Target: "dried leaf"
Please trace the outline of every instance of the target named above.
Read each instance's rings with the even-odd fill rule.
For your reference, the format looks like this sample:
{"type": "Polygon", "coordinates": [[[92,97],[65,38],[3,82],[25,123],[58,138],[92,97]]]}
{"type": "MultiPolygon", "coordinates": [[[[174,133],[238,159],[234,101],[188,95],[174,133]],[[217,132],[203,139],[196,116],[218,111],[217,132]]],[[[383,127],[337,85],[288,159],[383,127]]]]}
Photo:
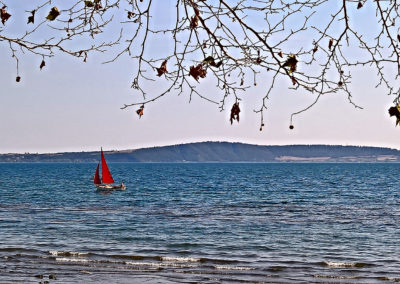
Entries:
{"type": "Polygon", "coordinates": [[[86,7],[94,7],[94,3],[92,1],[86,0],[84,2],[86,7]]]}
{"type": "Polygon", "coordinates": [[[318,51],[318,46],[315,46],[313,50],[313,54],[314,53],[318,51]]]}
{"type": "Polygon", "coordinates": [[[5,23],[11,16],[12,15],[8,13],[6,9],[7,7],[8,6],[3,6],[0,10],[0,17],[3,25],[5,25],[5,23]]]}
{"type": "Polygon", "coordinates": [[[396,116],[396,126],[400,124],[400,104],[398,104],[394,107],[390,107],[388,111],[390,116],[390,117],[395,116],[396,116]]]}
{"type": "Polygon", "coordinates": [[[239,114],[240,112],[239,103],[235,103],[235,105],[234,103],[231,110],[230,121],[232,125],[233,121],[233,120],[237,120],[239,123],[239,114]]]}
{"type": "Polygon", "coordinates": [[[218,68],[222,65],[222,61],[220,61],[216,63],[214,62],[210,63],[211,66],[218,68]]]}
{"type": "Polygon", "coordinates": [[[57,7],[53,7],[50,11],[47,17],[45,18],[51,21],[54,21],[60,14],[60,13],[57,7]]]}
{"type": "Polygon", "coordinates": [[[203,61],[203,63],[211,64],[211,63],[215,62],[214,58],[211,56],[206,57],[203,61]]]}
{"type": "Polygon", "coordinates": [[[27,24],[31,23],[34,24],[34,20],[35,12],[37,11],[34,10],[32,11],[31,12],[31,16],[28,17],[28,21],[27,24]]]}
{"type": "Polygon", "coordinates": [[[140,119],[143,115],[144,105],[142,105],[136,112],[138,115],[140,119]]]}
{"type": "Polygon", "coordinates": [[[281,50],[278,54],[282,59],[283,55],[282,51],[281,50]]]}
{"type": "Polygon", "coordinates": [[[293,86],[294,84],[295,86],[297,82],[298,83],[294,76],[289,77],[291,78],[293,86]]]}
{"type": "Polygon", "coordinates": [[[329,50],[331,50],[333,43],[333,39],[330,39],[329,41],[329,45],[328,46],[329,50]]]}
{"type": "Polygon", "coordinates": [[[40,70],[42,70],[42,68],[46,65],[44,60],[43,59],[40,65],[40,70]]]}
{"type": "Polygon", "coordinates": [[[158,77],[159,75],[159,77],[168,72],[166,67],[167,61],[168,60],[164,60],[159,68],[156,68],[158,74],[157,75],[158,77]]]}
{"type": "Polygon", "coordinates": [[[190,27],[191,29],[195,29],[198,25],[198,22],[199,20],[197,15],[196,15],[192,17],[191,20],[190,27]]]}
{"type": "Polygon", "coordinates": [[[290,55],[282,66],[283,67],[290,67],[289,72],[290,73],[294,72],[295,71],[296,71],[298,60],[297,60],[295,55],[290,55]]]}
{"type": "Polygon", "coordinates": [[[397,38],[400,42],[400,35],[397,35],[397,38]]]}
{"type": "Polygon", "coordinates": [[[359,0],[357,7],[357,9],[359,9],[363,7],[363,3],[360,1],[359,0]]]}
{"type": "Polygon", "coordinates": [[[192,76],[197,82],[199,79],[199,77],[204,78],[206,77],[206,70],[204,69],[202,64],[198,64],[195,68],[195,66],[190,66],[190,70],[189,75],[192,76]]]}
{"type": "Polygon", "coordinates": [[[208,64],[213,67],[219,68],[222,64],[222,61],[220,61],[216,63],[214,58],[211,56],[206,57],[203,61],[203,63],[208,64]]]}

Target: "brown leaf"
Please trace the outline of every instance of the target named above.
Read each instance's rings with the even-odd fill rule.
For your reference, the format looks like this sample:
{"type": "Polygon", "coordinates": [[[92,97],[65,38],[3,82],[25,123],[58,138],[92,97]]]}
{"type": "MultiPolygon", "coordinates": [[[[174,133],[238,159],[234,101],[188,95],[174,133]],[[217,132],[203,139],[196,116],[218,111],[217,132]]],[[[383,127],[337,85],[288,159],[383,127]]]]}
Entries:
{"type": "Polygon", "coordinates": [[[289,77],[291,78],[293,86],[294,84],[295,86],[297,82],[298,83],[294,76],[289,77]]]}
{"type": "Polygon", "coordinates": [[[50,11],[47,17],[45,18],[51,21],[54,21],[60,14],[60,13],[57,7],[53,7],[50,11]]]}
{"type": "Polygon", "coordinates": [[[164,60],[159,68],[156,68],[158,74],[157,75],[158,77],[159,75],[159,77],[168,72],[166,67],[167,61],[168,60],[164,60]]]}
{"type": "Polygon", "coordinates": [[[214,62],[216,61],[213,61],[209,64],[212,66],[218,68],[222,65],[222,61],[220,61],[216,63],[214,62]]]}
{"type": "Polygon", "coordinates": [[[315,46],[313,50],[313,54],[314,53],[318,51],[318,46],[315,46]]]}
{"type": "Polygon", "coordinates": [[[42,68],[46,65],[44,60],[43,59],[40,65],[40,70],[42,70],[42,68]]]}
{"type": "Polygon", "coordinates": [[[86,7],[94,7],[94,3],[92,1],[88,0],[87,0],[85,1],[84,2],[86,7]]]}
{"type": "Polygon", "coordinates": [[[363,7],[363,3],[360,1],[359,0],[357,7],[357,9],[359,9],[363,7]]]}
{"type": "Polygon", "coordinates": [[[232,125],[233,121],[233,120],[237,120],[239,123],[239,114],[240,112],[239,103],[235,103],[235,105],[234,103],[231,110],[230,121],[232,125]]]}
{"type": "Polygon", "coordinates": [[[283,55],[282,51],[281,50],[278,54],[282,59],[283,55]]]}
{"type": "Polygon", "coordinates": [[[34,20],[35,12],[37,11],[34,10],[32,11],[31,12],[31,16],[28,17],[28,21],[27,24],[31,23],[34,24],[34,20]]]}
{"type": "Polygon", "coordinates": [[[11,16],[12,15],[8,13],[6,9],[7,7],[8,6],[3,6],[0,10],[0,17],[3,25],[5,25],[5,23],[11,16]]]}
{"type": "Polygon", "coordinates": [[[197,15],[196,15],[191,18],[190,27],[191,29],[195,29],[198,25],[198,22],[199,20],[197,15]]]}
{"type": "Polygon", "coordinates": [[[290,67],[289,72],[290,73],[294,72],[295,71],[296,71],[298,61],[295,55],[290,55],[282,66],[283,67],[290,67]]]}
{"type": "Polygon", "coordinates": [[[140,119],[143,115],[144,105],[142,105],[136,112],[138,115],[140,119]]]}
{"type": "Polygon", "coordinates": [[[328,46],[329,50],[331,50],[333,43],[333,39],[330,39],[329,41],[329,45],[328,46]]]}
{"type": "Polygon", "coordinates": [[[190,66],[190,70],[189,75],[192,76],[197,82],[199,79],[199,77],[204,78],[206,77],[206,70],[204,69],[202,64],[198,64],[195,68],[195,66],[190,66]]]}
{"type": "Polygon", "coordinates": [[[396,126],[400,124],[400,104],[398,104],[394,107],[390,107],[388,111],[390,116],[395,116],[396,118],[396,126]]]}
{"type": "Polygon", "coordinates": [[[400,42],[400,35],[397,35],[397,38],[400,42]]]}

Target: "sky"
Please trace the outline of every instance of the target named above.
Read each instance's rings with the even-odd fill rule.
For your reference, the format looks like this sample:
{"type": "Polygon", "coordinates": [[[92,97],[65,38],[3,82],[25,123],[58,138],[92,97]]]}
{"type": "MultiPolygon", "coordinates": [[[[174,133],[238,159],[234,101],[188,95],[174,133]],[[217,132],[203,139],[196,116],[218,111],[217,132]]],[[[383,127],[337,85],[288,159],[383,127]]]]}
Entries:
{"type": "MultiPolygon", "coordinates": [[[[387,110],[392,105],[393,98],[388,96],[379,88],[374,88],[377,82],[375,70],[367,69],[354,74],[352,89],[354,102],[363,107],[363,111],[353,107],[342,92],[324,96],[313,108],[295,117],[293,130],[289,129],[291,113],[298,111],[310,104],[316,96],[307,93],[290,91],[285,83],[279,82],[267,105],[269,109],[265,113],[265,128],[259,132],[259,117],[253,110],[260,106],[260,95],[264,94],[267,82],[261,82],[242,95],[240,123],[229,124],[230,108],[233,102],[228,100],[226,111],[220,112],[217,106],[194,96],[190,104],[188,94],[177,95],[172,93],[145,107],[143,117],[139,118],[136,112],[137,107],[120,110],[124,104],[134,102],[137,95],[130,87],[134,68],[132,61],[122,60],[108,64],[102,64],[104,58],[99,55],[89,57],[86,63],[73,57],[61,54],[47,61],[43,70],[39,70],[40,59],[36,57],[28,57],[20,62],[20,70],[21,82],[16,82],[15,60],[11,57],[6,44],[0,40],[0,153],[38,153],[80,151],[113,150],[133,149],[203,141],[226,141],[265,145],[316,144],[374,146],[400,149],[400,127],[395,128],[395,119],[388,116],[387,110]]],[[[203,81],[202,87],[213,93],[216,87],[209,81],[203,81]]],[[[159,91],[155,85],[154,95],[159,91]]]]}

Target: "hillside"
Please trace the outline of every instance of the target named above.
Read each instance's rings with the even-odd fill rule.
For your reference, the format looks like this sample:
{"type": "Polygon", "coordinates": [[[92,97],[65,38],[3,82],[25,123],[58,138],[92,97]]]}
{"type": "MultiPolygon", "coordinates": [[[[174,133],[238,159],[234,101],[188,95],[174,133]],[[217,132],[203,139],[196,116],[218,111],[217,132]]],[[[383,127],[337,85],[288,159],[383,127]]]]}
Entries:
{"type": "MultiPolygon", "coordinates": [[[[395,149],[374,147],[344,146],[314,145],[263,146],[238,143],[220,142],[202,142],[160,147],[146,148],[134,150],[114,151],[105,152],[108,162],[395,162],[400,161],[400,151],[395,149]]],[[[99,161],[99,152],[68,152],[64,153],[36,154],[0,154],[0,162],[95,162],[99,161]]]]}

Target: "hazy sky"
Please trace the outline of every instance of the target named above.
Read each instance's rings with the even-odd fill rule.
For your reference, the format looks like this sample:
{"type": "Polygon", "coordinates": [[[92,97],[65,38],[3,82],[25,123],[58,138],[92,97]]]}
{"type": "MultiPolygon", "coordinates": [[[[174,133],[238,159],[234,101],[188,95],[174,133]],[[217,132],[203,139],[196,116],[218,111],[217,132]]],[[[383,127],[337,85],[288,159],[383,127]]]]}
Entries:
{"type": "MultiPolygon", "coordinates": [[[[399,148],[400,127],[395,128],[395,118],[389,118],[387,110],[392,104],[393,99],[384,94],[382,90],[374,88],[377,82],[374,69],[354,74],[352,90],[354,102],[362,106],[364,110],[355,109],[347,100],[344,94],[339,93],[323,96],[318,104],[308,111],[295,117],[293,130],[289,130],[290,114],[305,107],[313,101],[313,95],[303,92],[288,91],[286,83],[280,81],[268,102],[269,109],[265,114],[265,126],[263,132],[259,132],[259,116],[252,111],[259,107],[260,101],[268,82],[262,82],[242,95],[243,101],[240,123],[230,124],[229,120],[231,101],[227,104],[227,111],[220,112],[217,106],[195,97],[189,105],[186,93],[179,96],[171,94],[147,106],[141,119],[136,114],[136,107],[124,110],[119,109],[125,103],[134,102],[136,93],[130,88],[134,67],[132,62],[123,60],[110,64],[101,64],[105,57],[91,56],[85,65],[78,59],[63,55],[47,61],[42,71],[38,69],[41,59],[28,57],[20,62],[21,83],[15,83],[15,65],[5,44],[0,41],[0,153],[19,152],[39,152],[82,151],[99,150],[102,145],[104,150],[137,148],[202,141],[231,141],[264,145],[287,144],[321,144],[366,145],[399,148]]],[[[211,93],[216,87],[204,80],[203,86],[211,93]]],[[[155,85],[153,93],[159,92],[155,85]]]]}

